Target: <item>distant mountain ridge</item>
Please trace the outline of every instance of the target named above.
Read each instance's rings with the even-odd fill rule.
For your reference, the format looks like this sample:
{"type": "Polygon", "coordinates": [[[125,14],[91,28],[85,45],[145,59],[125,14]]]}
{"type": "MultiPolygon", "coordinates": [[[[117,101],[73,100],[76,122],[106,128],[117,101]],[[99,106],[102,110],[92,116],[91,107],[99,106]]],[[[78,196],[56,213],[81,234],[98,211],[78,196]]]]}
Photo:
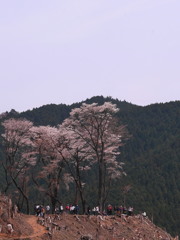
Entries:
{"type": "MultiPolygon", "coordinates": [[[[64,119],[68,117],[72,108],[79,107],[83,102],[90,103],[95,103],[102,104],[107,101],[115,103],[120,110],[117,115],[122,123],[126,125],[131,137],[126,143],[121,150],[120,160],[125,163],[124,167],[128,177],[122,178],[120,182],[113,185],[108,200],[113,204],[125,201],[126,205],[133,205],[136,212],[146,211],[151,219],[161,227],[166,228],[167,231],[174,235],[180,234],[180,148],[180,101],[148,105],[144,107],[135,105],[130,103],[109,97],[105,98],[102,96],[96,96],[79,103],[75,103],[71,105],[59,104],[50,104],[20,113],[12,111],[2,118],[1,121],[6,118],[15,117],[25,118],[31,121],[36,125],[46,125],[55,126],[61,123],[64,119]],[[126,193],[125,186],[130,186],[130,190],[126,193]]],[[[94,188],[92,187],[92,193],[94,188]]]]}

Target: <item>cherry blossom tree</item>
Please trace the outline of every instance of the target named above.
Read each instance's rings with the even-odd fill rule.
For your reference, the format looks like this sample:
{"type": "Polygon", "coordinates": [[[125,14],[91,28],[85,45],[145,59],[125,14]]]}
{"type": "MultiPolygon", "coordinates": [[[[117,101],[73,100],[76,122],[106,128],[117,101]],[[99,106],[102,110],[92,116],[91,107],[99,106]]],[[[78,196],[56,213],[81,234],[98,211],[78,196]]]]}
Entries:
{"type": "Polygon", "coordinates": [[[70,131],[70,129],[67,130],[67,129],[60,125],[59,127],[59,131],[64,133],[65,138],[67,139],[66,142],[67,142],[66,147],[66,157],[62,156],[64,157],[64,162],[65,162],[70,175],[72,178],[75,184],[76,189],[75,194],[75,198],[74,203],[77,204],[78,202],[78,197],[79,195],[82,205],[82,211],[84,214],[86,210],[85,205],[86,207],[85,193],[84,195],[86,183],[85,180],[85,173],[91,169],[92,162],[91,160],[91,156],[88,152],[87,144],[78,137],[74,132],[75,131],[70,131]]]}
{"type": "Polygon", "coordinates": [[[71,111],[70,117],[63,122],[62,126],[68,131],[73,132],[76,137],[76,144],[81,147],[86,146],[84,150],[88,155],[93,163],[96,163],[98,167],[98,203],[101,211],[103,210],[104,206],[110,186],[112,181],[118,178],[124,173],[122,167],[123,164],[121,162],[117,161],[116,157],[120,154],[119,147],[122,146],[122,138],[125,133],[125,126],[119,125],[114,115],[119,110],[116,105],[109,102],[105,102],[104,104],[100,106],[95,103],[91,104],[82,104],[81,108],[76,108],[71,111]]]}
{"type": "Polygon", "coordinates": [[[31,166],[35,163],[35,159],[33,153],[33,144],[31,140],[31,133],[30,129],[33,127],[33,123],[27,120],[23,119],[7,119],[2,124],[4,128],[4,133],[2,134],[3,142],[3,147],[5,155],[5,159],[1,159],[3,168],[5,173],[6,182],[6,186],[3,192],[6,192],[11,184],[15,186],[22,197],[22,205],[25,199],[26,205],[27,213],[29,213],[29,202],[28,198],[27,185],[29,180],[28,171],[31,166]]]}
{"type": "Polygon", "coordinates": [[[38,187],[39,190],[49,196],[51,202],[52,208],[52,212],[54,212],[57,202],[59,202],[58,196],[60,185],[60,181],[64,181],[66,185],[72,180],[68,174],[63,172],[65,163],[64,162],[64,157],[66,157],[66,143],[67,145],[66,139],[63,134],[56,129],[58,128],[47,126],[42,126],[38,127],[34,127],[32,130],[34,134],[33,141],[36,147],[37,155],[38,156],[37,165],[40,170],[33,178],[34,181],[38,187]],[[38,179],[43,179],[44,183],[43,186],[39,184],[38,179]]]}

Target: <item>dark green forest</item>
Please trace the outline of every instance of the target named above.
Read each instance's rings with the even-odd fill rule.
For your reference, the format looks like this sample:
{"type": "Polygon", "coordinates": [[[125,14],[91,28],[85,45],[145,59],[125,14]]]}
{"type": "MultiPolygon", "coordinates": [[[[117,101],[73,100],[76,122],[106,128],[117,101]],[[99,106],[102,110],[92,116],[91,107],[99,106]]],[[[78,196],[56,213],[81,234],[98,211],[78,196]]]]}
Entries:
{"type": "MultiPolygon", "coordinates": [[[[174,235],[180,235],[180,101],[166,103],[154,104],[143,107],[139,106],[123,101],[109,97],[97,96],[83,102],[92,103],[104,104],[102,103],[109,101],[117,105],[120,110],[117,114],[119,121],[127,128],[129,137],[124,143],[120,150],[119,161],[124,162],[124,169],[127,175],[123,177],[112,185],[107,202],[116,205],[123,204],[134,207],[135,213],[139,213],[146,211],[148,216],[154,223],[163,228],[168,232],[174,235]]],[[[81,106],[82,102],[69,105],[61,104],[57,105],[53,104],[47,105],[20,113],[18,113],[14,110],[1,117],[0,121],[9,118],[25,118],[31,121],[36,125],[45,125],[56,126],[69,116],[71,109],[81,106]]],[[[95,169],[91,176],[85,176],[89,179],[87,200],[92,207],[95,203],[93,198],[96,193],[96,183],[95,178],[96,173],[95,169]]],[[[68,192],[61,188],[61,199],[65,202],[72,201],[73,195],[73,190],[68,192]]],[[[37,191],[33,191],[33,183],[31,189],[31,196],[33,204],[36,199],[42,200],[37,191]]],[[[0,186],[2,189],[3,181],[3,172],[1,168],[1,182],[0,186]]],[[[3,154],[1,149],[0,156],[2,158],[3,154]]]]}

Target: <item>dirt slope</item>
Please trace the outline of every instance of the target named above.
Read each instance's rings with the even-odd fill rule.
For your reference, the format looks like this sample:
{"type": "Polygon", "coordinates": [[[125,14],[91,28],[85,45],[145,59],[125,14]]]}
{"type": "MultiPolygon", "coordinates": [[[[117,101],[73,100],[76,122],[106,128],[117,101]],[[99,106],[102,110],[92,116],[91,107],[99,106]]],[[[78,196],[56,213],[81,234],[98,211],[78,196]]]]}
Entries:
{"type": "Polygon", "coordinates": [[[8,221],[12,223],[14,229],[13,233],[9,233],[5,230],[7,225],[4,225],[4,232],[0,233],[0,240],[7,239],[16,240],[20,239],[33,240],[79,240],[83,239],[92,240],[114,240],[118,239],[125,240],[149,240],[154,240],[158,239],[165,240],[172,240],[173,238],[163,230],[157,227],[147,218],[142,218],[140,215],[136,216],[128,217],[108,216],[104,217],[100,216],[84,216],[80,215],[78,216],[74,215],[64,214],[60,216],[50,215],[46,216],[45,219],[32,216],[28,216],[21,214],[10,221],[8,221]],[[39,225],[40,222],[43,226],[39,225]]]}
{"type": "MultiPolygon", "coordinates": [[[[11,239],[15,240],[22,239],[32,239],[34,240],[43,239],[43,235],[49,232],[44,227],[37,223],[37,217],[33,216],[19,215],[19,216],[14,218],[12,221],[12,219],[8,222],[12,224],[14,232],[10,233],[5,230],[4,231],[6,231],[6,233],[0,233],[0,239],[11,239]]],[[[6,225],[4,225],[4,227],[6,230],[6,225]]]]}
{"type": "Polygon", "coordinates": [[[52,234],[52,240],[78,240],[82,239],[95,240],[127,240],[156,240],[154,239],[172,240],[173,238],[163,230],[157,227],[147,218],[143,218],[139,215],[130,217],[120,216],[122,217],[114,216],[79,216],[73,215],[65,214],[59,217],[61,218],[53,221],[55,226],[56,226],[52,234]],[[87,238],[84,237],[87,236],[87,238]]]}
{"type": "Polygon", "coordinates": [[[13,209],[11,200],[5,196],[0,196],[0,240],[7,240],[5,239],[16,240],[20,239],[29,240],[159,240],[172,240],[174,239],[167,233],[152,223],[148,218],[141,215],[133,216],[128,217],[124,215],[118,216],[103,216],[73,215],[65,213],[61,215],[47,215],[43,218],[23,214],[15,212],[13,209]],[[8,223],[12,226],[13,231],[12,232],[8,230],[8,223]]]}

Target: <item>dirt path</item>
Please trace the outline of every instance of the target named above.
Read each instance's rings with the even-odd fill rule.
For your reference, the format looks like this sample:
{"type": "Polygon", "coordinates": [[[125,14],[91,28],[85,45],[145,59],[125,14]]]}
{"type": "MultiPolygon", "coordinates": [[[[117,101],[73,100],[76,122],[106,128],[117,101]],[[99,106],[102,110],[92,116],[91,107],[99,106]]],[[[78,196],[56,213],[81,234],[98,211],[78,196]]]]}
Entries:
{"type": "Polygon", "coordinates": [[[26,238],[31,239],[35,238],[40,237],[44,234],[47,233],[47,232],[44,227],[37,223],[37,217],[33,216],[28,216],[26,221],[27,221],[28,224],[32,227],[33,231],[33,233],[29,235],[23,235],[19,236],[7,234],[0,233],[0,240],[4,240],[6,239],[13,240],[24,239],[26,238]]]}

